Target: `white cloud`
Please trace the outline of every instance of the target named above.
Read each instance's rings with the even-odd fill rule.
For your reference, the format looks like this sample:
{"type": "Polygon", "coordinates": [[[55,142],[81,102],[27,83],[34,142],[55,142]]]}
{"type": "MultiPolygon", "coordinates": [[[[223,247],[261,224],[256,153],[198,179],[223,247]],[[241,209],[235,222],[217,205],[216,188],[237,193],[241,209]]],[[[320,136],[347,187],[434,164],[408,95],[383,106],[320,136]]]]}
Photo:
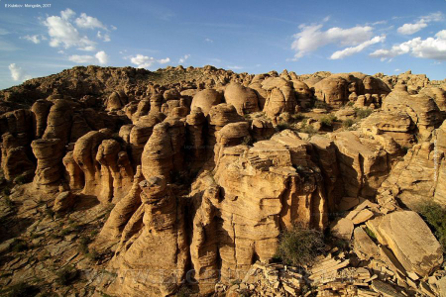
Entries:
{"type": "Polygon", "coordinates": [[[213,43],[215,41],[211,40],[213,39],[207,38],[204,40],[209,43],[213,43]]]}
{"type": "Polygon", "coordinates": [[[110,26],[112,30],[117,30],[117,27],[113,25],[110,26]]]}
{"type": "Polygon", "coordinates": [[[99,64],[103,65],[107,64],[108,60],[108,55],[104,52],[106,51],[100,51],[98,52],[97,52],[95,56],[99,63],[99,64]]]}
{"type": "Polygon", "coordinates": [[[95,57],[94,57],[90,55],[73,55],[68,58],[71,61],[75,63],[82,64],[91,64],[95,62],[96,61],[95,57]]]}
{"type": "Polygon", "coordinates": [[[394,70],[394,72],[398,72],[402,71],[398,68],[394,70]]]}
{"type": "Polygon", "coordinates": [[[80,17],[76,18],[75,22],[77,26],[78,27],[84,29],[91,29],[100,28],[106,30],[108,29],[97,19],[97,18],[89,16],[85,13],[81,13],[80,17]]]}
{"type": "Polygon", "coordinates": [[[155,63],[164,64],[170,62],[170,58],[168,58],[157,60],[155,58],[147,56],[145,56],[141,54],[137,54],[136,56],[130,58],[131,63],[136,65],[138,69],[139,68],[148,68],[155,64],[155,63]]]}
{"type": "Polygon", "coordinates": [[[131,57],[130,59],[131,63],[137,65],[137,68],[148,68],[154,64],[156,62],[154,58],[152,57],[145,56],[140,54],[138,54],[134,57],[131,57]]]}
{"type": "Polygon", "coordinates": [[[410,35],[415,33],[421,30],[426,27],[427,27],[427,25],[426,23],[422,21],[418,21],[417,23],[411,24],[407,23],[397,29],[397,32],[404,35],[410,35]]]}
{"type": "Polygon", "coordinates": [[[392,46],[392,48],[388,49],[379,49],[369,55],[383,60],[389,59],[399,55],[406,54],[410,53],[414,57],[431,59],[438,60],[446,60],[446,30],[442,30],[435,35],[435,37],[429,37],[423,40],[420,37],[414,38],[406,42],[392,46]]]}
{"type": "Polygon", "coordinates": [[[14,63],[13,63],[11,64],[10,64],[8,68],[9,68],[11,76],[14,81],[22,81],[27,80],[31,78],[31,76],[27,75],[25,71],[14,63]]]}
{"type": "Polygon", "coordinates": [[[97,37],[105,42],[110,42],[111,40],[109,34],[105,33],[106,34],[102,35],[101,31],[98,31],[97,33],[97,37]]]}
{"type": "Polygon", "coordinates": [[[77,14],[72,10],[69,8],[65,9],[67,10],[61,11],[61,15],[62,19],[67,20],[69,20],[77,14]]]}
{"type": "Polygon", "coordinates": [[[50,41],[49,43],[51,47],[57,47],[62,46],[66,49],[73,47],[75,47],[80,50],[91,51],[95,50],[95,42],[91,41],[87,36],[81,36],[75,27],[71,24],[69,20],[75,13],[70,9],[66,10],[61,12],[61,17],[57,16],[51,16],[47,17],[43,24],[48,28],[48,33],[50,37],[50,41]]]}
{"type": "Polygon", "coordinates": [[[240,70],[244,68],[245,67],[234,65],[232,66],[226,66],[230,69],[235,70],[240,70]]]}
{"type": "Polygon", "coordinates": [[[417,22],[413,23],[406,23],[397,29],[398,33],[405,35],[411,35],[419,31],[428,26],[428,23],[433,22],[438,22],[443,20],[444,18],[443,14],[440,12],[435,12],[437,13],[432,13],[426,16],[422,16],[417,22]]]}
{"type": "Polygon", "coordinates": [[[296,59],[300,58],[309,53],[318,49],[319,48],[329,44],[335,44],[343,46],[351,46],[360,44],[370,39],[373,33],[373,28],[369,26],[358,26],[346,29],[335,27],[331,28],[326,31],[321,31],[323,24],[317,25],[301,25],[300,27],[301,31],[293,36],[295,39],[290,47],[296,51],[295,58],[296,59]]]}
{"type": "Polygon", "coordinates": [[[159,64],[165,64],[170,62],[170,58],[166,57],[168,58],[161,59],[157,61],[159,64]]]}
{"type": "Polygon", "coordinates": [[[39,44],[40,42],[39,35],[35,35],[29,36],[31,35],[27,35],[20,38],[23,39],[27,40],[36,44],[39,44]]]}
{"type": "Polygon", "coordinates": [[[427,22],[439,22],[444,20],[444,16],[442,12],[438,11],[439,12],[432,13],[426,16],[421,17],[421,19],[425,20],[427,22]]]}
{"type": "Polygon", "coordinates": [[[180,64],[185,62],[186,60],[190,58],[191,55],[189,54],[184,55],[181,59],[180,57],[179,62],[180,64]]]}
{"type": "Polygon", "coordinates": [[[334,52],[331,56],[330,59],[334,60],[337,59],[342,59],[346,57],[360,52],[371,45],[381,42],[384,42],[386,37],[387,36],[383,35],[381,36],[377,36],[354,47],[349,47],[339,51],[334,52]]]}
{"type": "Polygon", "coordinates": [[[106,51],[98,51],[94,56],[90,55],[73,55],[69,56],[69,60],[75,63],[82,64],[93,64],[98,63],[102,65],[103,65],[107,64],[108,60],[108,55],[104,52],[106,51]]]}
{"type": "Polygon", "coordinates": [[[6,30],[2,28],[0,28],[0,35],[6,35],[10,33],[6,30]]]}

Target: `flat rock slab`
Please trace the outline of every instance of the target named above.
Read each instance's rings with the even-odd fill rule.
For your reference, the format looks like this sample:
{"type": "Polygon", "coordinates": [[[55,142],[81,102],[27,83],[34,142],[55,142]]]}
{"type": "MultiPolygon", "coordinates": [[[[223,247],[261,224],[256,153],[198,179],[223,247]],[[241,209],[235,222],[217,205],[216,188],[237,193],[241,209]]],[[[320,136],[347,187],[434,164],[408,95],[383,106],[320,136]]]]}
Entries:
{"type": "Polygon", "coordinates": [[[388,247],[393,253],[397,259],[408,272],[414,272],[423,277],[427,275],[443,262],[443,257],[442,248],[426,224],[418,214],[412,211],[398,211],[369,220],[366,224],[374,233],[380,243],[388,247]]]}
{"type": "Polygon", "coordinates": [[[334,226],[332,229],[332,234],[335,236],[349,241],[351,238],[353,233],[354,227],[354,225],[352,221],[345,218],[341,218],[334,226]]]}
{"type": "Polygon", "coordinates": [[[367,209],[365,209],[361,211],[356,215],[354,217],[352,220],[353,224],[358,225],[356,224],[360,224],[364,222],[365,222],[373,217],[374,213],[371,211],[367,209]]]}

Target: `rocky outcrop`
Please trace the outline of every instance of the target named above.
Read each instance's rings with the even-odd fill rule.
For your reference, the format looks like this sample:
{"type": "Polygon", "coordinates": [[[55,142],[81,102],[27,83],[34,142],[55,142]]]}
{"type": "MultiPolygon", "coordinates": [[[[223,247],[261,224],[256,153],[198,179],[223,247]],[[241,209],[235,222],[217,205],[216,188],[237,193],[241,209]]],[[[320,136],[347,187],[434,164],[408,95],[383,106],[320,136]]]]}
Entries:
{"type": "Polygon", "coordinates": [[[360,137],[360,134],[353,132],[341,132],[332,136],[337,149],[337,158],[340,172],[344,185],[345,196],[354,197],[360,196],[373,198],[376,193],[376,191],[387,176],[391,168],[390,166],[389,153],[376,140],[360,137]]]}
{"type": "Polygon", "coordinates": [[[222,94],[217,91],[213,89],[206,89],[197,93],[193,98],[191,104],[191,111],[195,108],[200,108],[205,115],[207,116],[209,112],[212,107],[221,103],[222,103],[222,94]]]}
{"type": "Polygon", "coordinates": [[[52,139],[38,139],[33,141],[31,145],[33,152],[36,157],[37,161],[37,166],[33,183],[36,188],[42,188],[49,187],[57,185],[56,183],[62,178],[63,174],[62,159],[65,153],[64,144],[61,139],[56,138],[52,139]]]}
{"type": "Polygon", "coordinates": [[[438,108],[434,100],[425,95],[417,94],[419,95],[410,95],[407,91],[407,87],[404,85],[397,85],[395,88],[385,99],[382,107],[384,111],[389,111],[404,112],[409,116],[418,129],[417,134],[420,141],[428,140],[433,130],[441,125],[442,121],[442,117],[438,108]]]}
{"type": "Polygon", "coordinates": [[[293,88],[292,87],[292,83],[282,78],[275,77],[271,77],[266,79],[262,83],[262,88],[268,91],[268,96],[265,103],[263,111],[271,118],[273,119],[279,115],[284,112],[289,112],[291,113],[295,111],[296,104],[296,100],[293,88]]]}
{"type": "Polygon", "coordinates": [[[367,225],[373,232],[377,236],[377,240],[388,247],[393,253],[397,259],[408,273],[415,273],[421,277],[429,275],[432,270],[440,266],[443,261],[442,248],[420,216],[414,212],[408,211],[397,211],[385,216],[378,217],[367,222],[367,225]]]}
{"type": "Polygon", "coordinates": [[[314,94],[317,99],[326,103],[333,107],[337,108],[345,104],[348,100],[348,82],[342,77],[331,76],[321,80],[315,84],[314,83],[314,87],[315,93],[314,94]]]}
{"type": "Polygon", "coordinates": [[[236,109],[238,114],[242,115],[250,113],[259,111],[259,107],[258,100],[256,93],[251,89],[242,85],[235,83],[230,83],[226,88],[224,94],[225,99],[227,103],[233,105],[236,109]]]}
{"type": "Polygon", "coordinates": [[[441,204],[446,203],[446,190],[445,186],[446,176],[446,160],[445,162],[446,146],[445,140],[446,134],[446,125],[444,122],[442,126],[434,131],[432,138],[429,142],[424,142],[414,145],[406,154],[403,161],[398,163],[393,169],[379,190],[380,194],[384,196],[389,195],[395,197],[405,205],[411,208],[416,208],[417,205],[424,200],[434,200],[441,204]]]}
{"type": "Polygon", "coordinates": [[[130,241],[124,244],[126,238],[122,237],[120,246],[113,260],[115,265],[119,265],[118,276],[122,281],[116,291],[121,295],[129,295],[134,296],[144,294],[164,296],[174,293],[180,284],[187,264],[188,248],[185,235],[185,226],[177,200],[166,183],[165,177],[151,176],[139,184],[141,188],[141,200],[142,204],[139,208],[142,213],[138,215],[142,220],[139,232],[133,236],[130,241]],[[139,274],[127,274],[126,271],[139,270],[143,273],[141,269],[149,269],[142,279],[139,274]]]}

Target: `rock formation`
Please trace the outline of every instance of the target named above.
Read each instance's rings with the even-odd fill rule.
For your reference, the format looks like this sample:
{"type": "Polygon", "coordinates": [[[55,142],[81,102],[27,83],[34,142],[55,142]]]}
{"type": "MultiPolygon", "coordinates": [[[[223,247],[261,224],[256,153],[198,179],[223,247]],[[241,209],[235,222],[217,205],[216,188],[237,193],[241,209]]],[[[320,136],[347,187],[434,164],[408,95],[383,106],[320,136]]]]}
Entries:
{"type": "MultiPolygon", "coordinates": [[[[287,70],[254,75],[227,71],[210,66],[199,68],[170,67],[156,72],[129,68],[76,67],[45,79],[34,79],[21,86],[0,92],[1,165],[6,185],[13,187],[12,197],[28,197],[26,201],[14,204],[8,214],[46,216],[32,224],[32,232],[49,231],[39,223],[80,220],[85,236],[90,235],[91,243],[83,237],[71,234],[76,226],[66,226],[53,240],[71,240],[80,246],[81,254],[73,256],[79,269],[91,269],[93,258],[98,269],[113,270],[111,278],[95,283],[96,293],[124,296],[172,296],[188,285],[201,294],[237,293],[303,295],[306,286],[312,286],[313,293],[368,296],[407,294],[437,292],[444,274],[442,249],[435,235],[416,212],[416,205],[424,200],[446,204],[446,131],[443,89],[426,78],[409,73],[394,76],[320,72],[301,76],[287,70]],[[325,254],[311,264],[295,267],[273,264],[283,233],[297,227],[328,232],[325,254]],[[350,244],[334,246],[341,239],[350,244]],[[342,275],[350,275],[351,279],[342,281],[342,275]],[[19,185],[32,180],[32,185],[19,185]]],[[[30,261],[18,267],[32,267],[36,262],[30,261]]],[[[0,254],[13,244],[0,245],[0,254]]],[[[26,231],[27,240],[33,240],[33,233],[26,231]]],[[[37,243],[29,249],[43,246],[37,243]]]]}

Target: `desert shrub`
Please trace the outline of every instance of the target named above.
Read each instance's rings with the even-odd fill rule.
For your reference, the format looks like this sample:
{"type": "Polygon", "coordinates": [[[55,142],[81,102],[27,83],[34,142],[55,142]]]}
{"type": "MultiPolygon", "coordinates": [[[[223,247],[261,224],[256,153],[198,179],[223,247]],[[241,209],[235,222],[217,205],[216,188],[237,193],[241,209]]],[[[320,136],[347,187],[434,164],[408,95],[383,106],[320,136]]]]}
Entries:
{"type": "Polygon", "coordinates": [[[324,101],[316,100],[314,103],[314,108],[323,109],[329,109],[329,105],[325,102],[324,101]]]}
{"type": "Polygon", "coordinates": [[[242,140],[242,144],[249,145],[251,145],[253,142],[253,138],[249,135],[247,136],[245,136],[242,140]]]}
{"type": "Polygon", "coordinates": [[[178,297],[187,297],[191,295],[192,294],[192,290],[188,287],[186,285],[182,285],[179,289],[176,295],[178,297]]]}
{"type": "Polygon", "coordinates": [[[323,234],[317,230],[307,229],[295,224],[292,229],[285,231],[281,234],[277,254],[286,264],[298,266],[311,264],[318,255],[322,254],[324,246],[323,234]]]}
{"type": "Polygon", "coordinates": [[[289,123],[283,122],[281,123],[279,123],[276,127],[276,128],[278,131],[282,131],[288,129],[292,128],[291,127],[289,123]]]}
{"type": "Polygon", "coordinates": [[[329,115],[323,116],[320,120],[320,121],[324,126],[328,127],[332,127],[333,123],[333,122],[337,121],[337,120],[336,116],[335,116],[331,114],[329,115]]]}
{"type": "Polygon", "coordinates": [[[15,203],[11,200],[9,196],[3,196],[3,200],[5,204],[9,209],[13,209],[15,207],[15,203]]]}
{"type": "Polygon", "coordinates": [[[26,241],[21,239],[19,239],[15,241],[12,247],[12,251],[16,253],[28,250],[29,248],[29,247],[26,241]]]}
{"type": "Polygon", "coordinates": [[[306,125],[304,126],[300,129],[300,132],[306,133],[310,135],[311,136],[317,133],[316,129],[311,125],[306,125]]]}
{"type": "Polygon", "coordinates": [[[370,109],[355,109],[355,113],[358,118],[363,119],[369,116],[372,112],[372,110],[370,109]]]}
{"type": "Polygon", "coordinates": [[[367,227],[364,230],[369,237],[374,241],[376,242],[377,240],[377,238],[373,231],[367,227]]]}
{"type": "Polygon", "coordinates": [[[38,292],[39,290],[35,286],[28,284],[24,282],[21,282],[14,285],[12,285],[3,289],[0,289],[0,296],[11,297],[18,297],[35,296],[38,292]]]}
{"type": "Polygon", "coordinates": [[[345,128],[349,128],[354,124],[354,120],[350,119],[346,119],[346,120],[342,122],[343,127],[345,128]]]}
{"type": "Polygon", "coordinates": [[[426,200],[418,204],[416,208],[417,212],[421,215],[430,227],[442,246],[445,253],[446,251],[446,207],[438,203],[431,201],[426,200]]]}
{"type": "Polygon", "coordinates": [[[355,104],[353,103],[355,102],[351,101],[346,104],[346,105],[350,107],[351,107],[355,104]]]}
{"type": "Polygon", "coordinates": [[[303,120],[304,118],[305,120],[305,116],[301,113],[295,113],[297,114],[294,114],[293,113],[292,118],[295,122],[299,122],[303,120]]]}
{"type": "Polygon", "coordinates": [[[56,273],[57,279],[56,277],[56,282],[60,285],[66,286],[70,284],[79,277],[79,271],[75,268],[72,266],[67,266],[62,269],[56,273]]]}

